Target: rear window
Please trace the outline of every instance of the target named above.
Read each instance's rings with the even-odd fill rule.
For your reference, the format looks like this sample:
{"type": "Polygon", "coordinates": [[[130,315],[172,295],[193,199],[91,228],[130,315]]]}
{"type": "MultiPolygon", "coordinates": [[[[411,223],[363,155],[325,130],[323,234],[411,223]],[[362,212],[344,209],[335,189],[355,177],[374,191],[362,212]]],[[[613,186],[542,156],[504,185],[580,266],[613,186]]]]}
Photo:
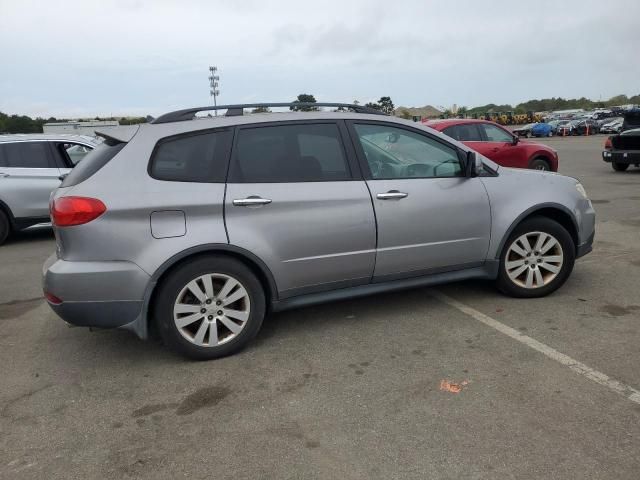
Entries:
{"type": "Polygon", "coordinates": [[[107,139],[84,157],[80,163],[64,178],[61,187],[68,187],[76,185],[88,179],[108,163],[126,144],[126,143],[116,141],[111,139],[107,139]]]}
{"type": "Polygon", "coordinates": [[[480,130],[476,124],[463,124],[450,127],[443,130],[443,133],[459,141],[482,141],[480,130]]]}
{"type": "Polygon", "coordinates": [[[349,180],[351,176],[347,163],[340,134],[336,124],[295,124],[241,129],[238,134],[237,146],[231,168],[229,181],[233,183],[279,183],[337,181],[349,180]]]}
{"type": "Polygon", "coordinates": [[[49,168],[53,167],[48,144],[45,142],[16,142],[14,143],[8,143],[0,144],[0,166],[12,168],[49,168]]]}
{"type": "Polygon", "coordinates": [[[148,173],[154,178],[159,180],[203,183],[214,182],[221,183],[225,181],[228,158],[232,135],[231,130],[219,131],[193,134],[170,137],[159,141],[151,160],[148,173]]]}

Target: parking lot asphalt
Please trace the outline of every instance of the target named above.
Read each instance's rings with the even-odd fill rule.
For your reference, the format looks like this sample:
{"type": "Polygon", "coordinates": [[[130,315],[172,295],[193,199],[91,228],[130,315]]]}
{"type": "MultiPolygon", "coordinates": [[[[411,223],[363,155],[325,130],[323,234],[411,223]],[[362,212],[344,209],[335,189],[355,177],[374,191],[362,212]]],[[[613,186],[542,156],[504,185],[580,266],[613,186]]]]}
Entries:
{"type": "Polygon", "coordinates": [[[560,152],[560,172],[580,178],[598,211],[595,251],[579,261],[566,285],[547,299],[514,300],[499,294],[490,283],[466,282],[430,289],[418,289],[290,311],[270,316],[252,346],[235,356],[211,362],[190,362],[174,355],[156,342],[142,342],[125,331],[95,331],[69,327],[56,317],[41,298],[39,269],[54,247],[53,235],[45,227],[15,235],[0,252],[0,478],[150,478],[167,478],[518,479],[638,479],[640,470],[640,404],[627,394],[640,387],[640,244],[640,168],[617,174],[599,158],[604,136],[542,139],[560,152]],[[570,362],[575,360],[594,369],[586,374],[570,362]],[[564,357],[531,348],[538,344],[564,357]]]}

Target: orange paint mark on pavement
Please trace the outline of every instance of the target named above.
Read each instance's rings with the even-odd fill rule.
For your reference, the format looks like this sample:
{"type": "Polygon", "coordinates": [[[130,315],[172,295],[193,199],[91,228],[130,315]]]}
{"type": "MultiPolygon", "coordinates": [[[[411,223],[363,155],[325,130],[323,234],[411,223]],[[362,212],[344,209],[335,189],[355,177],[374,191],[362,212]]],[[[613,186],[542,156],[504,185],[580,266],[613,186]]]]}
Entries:
{"type": "Polygon", "coordinates": [[[445,391],[452,393],[456,393],[456,394],[460,392],[464,386],[468,385],[469,382],[465,380],[459,383],[457,383],[444,379],[440,383],[440,390],[445,391]]]}

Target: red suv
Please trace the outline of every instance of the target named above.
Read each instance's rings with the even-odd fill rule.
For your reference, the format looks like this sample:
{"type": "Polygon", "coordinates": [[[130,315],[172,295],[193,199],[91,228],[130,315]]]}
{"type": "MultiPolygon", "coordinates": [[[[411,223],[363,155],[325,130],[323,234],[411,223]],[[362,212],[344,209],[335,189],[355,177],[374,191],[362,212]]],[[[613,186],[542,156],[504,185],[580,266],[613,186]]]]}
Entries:
{"type": "Polygon", "coordinates": [[[502,166],[509,167],[556,171],[558,170],[558,156],[556,151],[545,145],[521,140],[507,129],[493,122],[481,120],[463,119],[429,120],[426,125],[447,135],[461,142],[502,166]]]}

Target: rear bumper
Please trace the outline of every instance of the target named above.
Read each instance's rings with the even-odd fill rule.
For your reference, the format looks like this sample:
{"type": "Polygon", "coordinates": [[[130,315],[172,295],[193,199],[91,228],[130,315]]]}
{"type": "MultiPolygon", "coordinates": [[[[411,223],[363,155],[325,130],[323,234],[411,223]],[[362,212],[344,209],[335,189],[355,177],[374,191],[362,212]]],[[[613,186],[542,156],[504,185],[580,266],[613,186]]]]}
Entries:
{"type": "Polygon", "coordinates": [[[150,277],[136,265],[130,262],[72,262],[59,259],[54,253],[43,266],[43,291],[60,299],[62,303],[47,302],[56,314],[69,323],[80,326],[107,328],[121,327],[131,323],[138,318],[142,310],[144,293],[150,277]]]}
{"type": "Polygon", "coordinates": [[[628,151],[618,150],[604,150],[602,153],[602,157],[604,161],[609,163],[614,162],[620,164],[640,164],[640,150],[632,150],[628,151]]]}

